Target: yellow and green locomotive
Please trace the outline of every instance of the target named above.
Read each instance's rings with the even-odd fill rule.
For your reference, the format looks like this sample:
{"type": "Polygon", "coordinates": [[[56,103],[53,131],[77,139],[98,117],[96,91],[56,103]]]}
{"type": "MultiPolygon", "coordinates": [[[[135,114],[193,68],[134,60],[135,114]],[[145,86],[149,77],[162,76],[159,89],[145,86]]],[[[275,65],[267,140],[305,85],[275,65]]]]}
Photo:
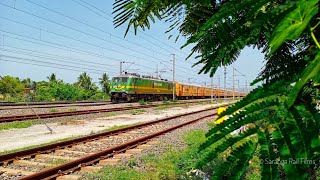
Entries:
{"type": "MultiPolygon", "coordinates": [[[[173,89],[173,82],[163,79],[158,79],[151,76],[141,76],[137,74],[133,73],[125,73],[125,74],[113,78],[111,84],[110,96],[112,102],[132,102],[141,100],[150,101],[164,100],[165,98],[172,99],[173,89]]],[[[242,97],[247,94],[243,92],[227,90],[208,87],[175,82],[175,95],[177,99],[188,99],[209,98],[213,95],[215,98],[232,97],[242,97]]]]}
{"type": "Polygon", "coordinates": [[[172,98],[173,83],[163,79],[157,79],[150,76],[141,76],[137,74],[133,73],[125,73],[125,74],[113,78],[110,87],[110,97],[112,102],[131,102],[140,100],[151,101],[163,100],[166,96],[168,99],[172,98]]]}

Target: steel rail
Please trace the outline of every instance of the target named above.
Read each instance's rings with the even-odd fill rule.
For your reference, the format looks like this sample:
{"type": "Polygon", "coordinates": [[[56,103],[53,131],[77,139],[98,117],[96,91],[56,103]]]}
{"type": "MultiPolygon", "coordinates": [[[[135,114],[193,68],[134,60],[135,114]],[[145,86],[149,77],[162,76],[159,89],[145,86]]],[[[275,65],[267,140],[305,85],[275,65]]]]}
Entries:
{"type": "MultiPolygon", "coordinates": [[[[104,112],[111,112],[128,110],[137,109],[151,108],[152,107],[163,106],[163,104],[153,104],[155,105],[151,105],[131,106],[124,107],[108,108],[99,109],[87,110],[83,110],[68,112],[62,112],[46,113],[38,114],[38,116],[34,114],[30,114],[13,116],[4,116],[0,117],[0,123],[9,122],[20,121],[33,119],[37,119],[39,115],[40,118],[50,118],[66,116],[72,116],[77,115],[90,114],[104,112]]],[[[192,101],[194,102],[189,102],[173,103],[169,105],[172,105],[190,104],[203,102],[205,101],[192,101]]]]}
{"type": "Polygon", "coordinates": [[[115,152],[120,152],[125,150],[129,147],[134,147],[139,145],[151,139],[161,135],[179,128],[196,122],[203,119],[216,115],[216,113],[212,113],[214,114],[207,115],[185,123],[181,124],[175,126],[158,132],[126,143],[112,147],[94,154],[73,161],[42,171],[39,172],[28,176],[22,177],[21,180],[43,179],[53,179],[59,176],[71,173],[80,169],[81,167],[91,165],[96,163],[100,160],[104,159],[109,156],[115,152]]]}
{"type": "Polygon", "coordinates": [[[89,141],[91,141],[108,136],[115,134],[117,134],[128,131],[134,129],[154,124],[161,122],[163,122],[177,118],[190,115],[199,113],[207,111],[214,110],[220,107],[231,105],[229,104],[224,104],[219,106],[208,109],[201,110],[179,115],[169,117],[165,118],[136,125],[130,126],[128,127],[115,130],[89,135],[78,138],[73,139],[55,143],[33,148],[20,151],[2,155],[0,155],[0,165],[5,164],[9,162],[14,160],[24,158],[22,157],[33,156],[39,154],[42,152],[49,152],[77,144],[89,141]]]}
{"type": "Polygon", "coordinates": [[[70,103],[55,105],[55,104],[37,105],[32,105],[28,107],[24,105],[18,106],[0,106],[0,110],[6,110],[23,109],[28,109],[29,107],[36,108],[49,108],[66,107],[74,107],[93,106],[97,106],[108,105],[112,103],[110,102],[97,102],[93,103],[70,103]]]}
{"type": "MultiPolygon", "coordinates": [[[[55,101],[51,102],[29,102],[28,104],[32,106],[35,105],[47,105],[64,104],[79,104],[84,103],[82,104],[91,103],[98,103],[111,102],[109,101],[55,101]]],[[[6,102],[0,102],[0,106],[22,106],[26,105],[26,103],[22,103],[6,102]]]]}

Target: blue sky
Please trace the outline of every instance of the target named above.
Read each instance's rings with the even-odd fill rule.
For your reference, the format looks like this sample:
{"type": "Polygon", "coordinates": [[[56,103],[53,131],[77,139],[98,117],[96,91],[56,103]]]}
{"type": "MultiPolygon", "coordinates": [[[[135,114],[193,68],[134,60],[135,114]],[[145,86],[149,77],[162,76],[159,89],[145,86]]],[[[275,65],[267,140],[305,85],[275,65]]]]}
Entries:
{"type": "MultiPolygon", "coordinates": [[[[209,75],[205,74],[198,75],[197,73],[200,67],[191,68],[192,64],[197,61],[193,58],[187,61],[184,60],[189,53],[192,45],[180,50],[186,39],[182,37],[175,44],[174,39],[168,40],[169,34],[164,33],[170,25],[164,22],[159,22],[152,24],[151,29],[143,32],[139,31],[137,35],[129,31],[127,38],[123,38],[125,27],[115,29],[112,23],[112,1],[90,0],[92,1],[76,0],[55,1],[45,0],[0,0],[0,7],[0,75],[10,75],[22,78],[30,77],[33,81],[45,80],[48,75],[55,72],[58,78],[70,83],[75,82],[80,73],[86,71],[91,75],[95,83],[104,71],[112,77],[118,75],[120,61],[125,61],[122,68],[127,71],[142,74],[155,75],[156,69],[162,70],[162,78],[172,79],[171,65],[172,54],[176,54],[176,79],[181,82],[189,82],[194,84],[209,85],[210,81],[209,75]]],[[[239,58],[232,66],[227,66],[227,87],[232,87],[232,68],[234,67],[246,77],[240,75],[237,71],[235,76],[240,82],[240,87],[244,87],[245,81],[252,81],[258,74],[263,65],[263,55],[258,50],[248,47],[243,50],[239,58]]],[[[223,72],[220,68],[214,76],[214,84],[218,87],[218,78],[220,77],[220,86],[223,87],[223,72]]]]}

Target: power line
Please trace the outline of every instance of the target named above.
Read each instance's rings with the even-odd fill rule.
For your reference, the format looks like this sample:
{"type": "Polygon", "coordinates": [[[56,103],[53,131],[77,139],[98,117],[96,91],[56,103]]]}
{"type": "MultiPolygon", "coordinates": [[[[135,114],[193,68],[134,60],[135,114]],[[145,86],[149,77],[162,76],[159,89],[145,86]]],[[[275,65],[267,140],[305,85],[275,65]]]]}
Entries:
{"type": "Polygon", "coordinates": [[[62,13],[51,9],[40,4],[33,2],[29,0],[25,0],[35,5],[43,8],[47,10],[55,13],[72,20],[84,25],[85,25],[92,28],[96,30],[110,35],[111,36],[113,36],[119,39],[130,43],[143,48],[158,54],[167,55],[149,48],[148,48],[136,43],[123,38],[123,37],[118,36],[109,32],[103,30],[93,26],[85,22],[74,18],[66,15],[62,13]]]}
{"type": "MultiPolygon", "coordinates": [[[[5,4],[1,3],[0,4],[8,8],[13,9],[17,11],[22,12],[24,13],[38,18],[52,23],[58,25],[72,30],[86,35],[96,39],[111,43],[123,48],[125,48],[129,50],[137,53],[142,54],[151,58],[157,59],[160,60],[162,59],[156,58],[154,57],[144,53],[140,52],[137,51],[114,42],[108,41],[104,39],[91,34],[83,31],[81,30],[76,29],[72,27],[67,26],[63,24],[50,20],[34,14],[32,13],[27,12],[23,10],[16,8],[14,8],[5,4]]],[[[105,49],[113,51],[119,53],[127,55],[129,54],[127,54],[119,51],[108,49],[104,47],[105,49]]],[[[51,32],[46,30],[42,30],[41,28],[37,28],[43,31],[53,33],[58,35],[58,33],[51,32]]],[[[145,58],[137,57],[136,55],[136,58],[144,59],[145,58]]],[[[92,43],[85,42],[85,43],[92,44],[92,43]]],[[[9,20],[12,21],[14,22],[14,20],[9,20]]],[[[25,23],[21,23],[19,24],[23,24],[25,23]]],[[[76,41],[80,41],[82,40],[78,40],[76,41]]],[[[34,28],[35,28],[37,27],[32,27],[34,28]]],[[[133,55],[128,55],[131,56],[133,55]]],[[[31,27],[33,26],[29,26],[31,27]]],[[[62,34],[61,36],[63,36],[62,34]]],[[[97,46],[96,44],[95,46],[97,46]]],[[[100,48],[102,48],[101,46],[100,48]]]]}
{"type": "MultiPolygon", "coordinates": [[[[83,53],[84,52],[85,54],[89,54],[96,57],[103,58],[107,58],[111,60],[117,61],[121,61],[123,60],[119,59],[108,57],[93,53],[86,51],[71,47],[63,45],[57,43],[53,43],[48,41],[46,41],[42,39],[38,39],[26,36],[13,33],[1,30],[0,31],[1,32],[2,32],[15,35],[16,36],[18,36],[30,39],[37,41],[46,42],[44,43],[53,44],[55,46],[57,46],[65,48],[67,48],[63,50],[70,51],[74,51],[79,52],[79,51],[83,53]]],[[[43,44],[36,42],[26,40],[14,37],[6,36],[7,37],[16,39],[33,43],[44,45],[45,44],[43,44]]],[[[149,67],[135,63],[135,65],[147,68],[149,69],[151,67],[149,67]]],[[[189,74],[189,72],[184,71],[180,70],[177,72],[181,73],[182,72],[186,74],[189,74]]],[[[181,68],[183,67],[179,66],[177,66],[181,68]]],[[[178,76],[181,77],[185,77],[183,76],[178,76]]],[[[48,46],[50,45],[45,45],[48,46]]],[[[58,47],[53,47],[56,48],[58,47]]],[[[52,47],[51,45],[50,47],[52,47]]]]}
{"type": "MultiPolygon", "coordinates": [[[[109,21],[114,22],[108,18],[107,18],[99,13],[98,13],[90,8],[88,6],[92,6],[91,7],[113,18],[113,16],[111,14],[107,13],[104,11],[89,3],[82,0],[79,0],[83,3],[89,5],[86,6],[74,0],[71,0],[74,2],[91,11],[108,20],[109,21]]],[[[171,48],[181,52],[183,54],[188,55],[190,54],[185,53],[182,51],[174,47],[163,42],[144,32],[139,30],[140,32],[149,37],[171,48]]],[[[153,44],[161,49],[162,49],[170,53],[171,54],[172,52],[165,49],[161,46],[150,41],[140,36],[139,37],[147,41],[152,44],[153,44]]],[[[130,30],[129,30],[132,34],[134,32],[130,30]]],[[[124,29],[126,28],[120,27],[124,29]]],[[[191,62],[190,64],[192,64],[191,62]]]]}
{"type": "Polygon", "coordinates": [[[10,19],[3,17],[0,16],[0,18],[19,24],[35,29],[40,31],[41,32],[45,32],[53,34],[67,39],[71,39],[71,40],[80,42],[88,45],[93,46],[100,49],[104,49],[106,50],[115,52],[121,54],[134,57],[137,58],[147,60],[147,59],[136,56],[134,56],[130,54],[125,53],[120,51],[107,48],[103,46],[101,46],[85,41],[75,38],[63,35],[52,31],[46,30],[30,25],[10,19]]]}
{"type": "Polygon", "coordinates": [[[66,67],[80,69],[92,71],[104,73],[105,71],[95,69],[91,68],[87,68],[71,65],[62,64],[49,62],[45,61],[42,61],[33,59],[23,58],[15,56],[0,55],[2,56],[0,57],[10,58],[8,59],[12,58],[11,59],[23,60],[32,62],[41,63],[53,65],[56,65],[66,67]]]}
{"type": "MultiPolygon", "coordinates": [[[[20,22],[7,18],[3,17],[0,16],[0,18],[4,19],[8,21],[23,25],[31,28],[39,30],[41,33],[41,31],[50,33],[64,38],[70,39],[76,41],[93,46],[98,48],[105,49],[111,51],[112,51],[123,54],[129,56],[133,56],[122,52],[110,49],[91,43],[81,40],[80,40],[76,38],[70,37],[53,32],[48,30],[44,30],[40,28],[20,22]]],[[[189,74],[190,73],[182,70],[179,70],[187,74],[189,74]]],[[[148,59],[146,59],[134,56],[132,57],[134,57],[146,60],[148,59]]],[[[185,69],[184,68],[180,66],[177,67],[185,69]]],[[[154,62],[159,63],[156,61],[152,61],[154,62]]],[[[117,60],[120,61],[122,60],[117,60]]],[[[151,61],[153,60],[149,60],[151,61]]]]}
{"type": "MultiPolygon", "coordinates": [[[[66,27],[73,30],[83,33],[89,36],[95,37],[96,38],[101,39],[101,38],[91,35],[82,31],[76,30],[78,29],[71,28],[62,24],[58,23],[55,22],[44,18],[37,15],[35,15],[31,13],[26,12],[22,10],[14,8],[14,9],[27,14],[37,17],[44,20],[48,21],[52,23],[57,24],[61,26],[66,27]]],[[[38,29],[38,30],[43,31],[48,32],[50,31],[46,31],[40,28],[37,28],[33,26],[27,25],[27,26],[38,29]]],[[[74,38],[71,38],[73,40],[88,44],[87,42],[82,41],[74,38]]],[[[59,35],[65,38],[69,38],[70,39],[70,37],[69,37],[52,32],[49,33],[55,33],[53,34],[59,35]]],[[[27,24],[23,23],[11,20],[11,21],[26,25],[27,24]]],[[[5,5],[1,3],[0,4],[1,4],[9,8],[13,8],[12,7],[5,5]]],[[[107,48],[104,48],[104,47],[99,46],[97,47],[102,48],[106,49],[107,48]]],[[[89,43],[91,45],[98,46],[96,45],[95,45],[91,43],[89,43]]],[[[184,72],[188,74],[190,73],[188,72],[182,71],[184,72]]],[[[4,18],[8,20],[10,19],[6,18],[4,18]]],[[[124,46],[119,45],[122,47],[124,46]]],[[[106,41],[103,39],[102,39],[102,40],[106,41]]],[[[107,50],[111,50],[109,49],[107,49],[107,50]]],[[[143,59],[145,58],[140,58],[142,59],[143,59]]],[[[136,50],[135,52],[137,52],[136,50]]],[[[139,58],[141,57],[137,57],[139,58]]]]}
{"type": "MultiPolygon", "coordinates": [[[[106,64],[95,62],[88,61],[80,59],[73,58],[69,57],[56,55],[48,53],[46,53],[38,51],[28,49],[13,47],[14,46],[3,45],[6,47],[13,48],[21,50],[26,51],[33,53],[43,54],[49,56],[57,58],[55,59],[60,58],[70,60],[75,60],[71,62],[68,63],[74,63],[74,61],[78,61],[83,62],[88,64],[82,64],[82,65],[86,65],[89,64],[89,65],[93,66],[102,67],[97,65],[108,66],[108,67],[111,66],[116,66],[114,65],[106,64]]],[[[17,52],[19,52],[18,50],[17,52]]]]}
{"type": "MultiPolygon", "coordinates": [[[[63,66],[55,66],[45,65],[33,63],[31,63],[23,61],[21,62],[22,61],[9,60],[5,60],[7,59],[0,58],[0,61],[12,62],[20,64],[25,64],[37,66],[43,67],[47,67],[57,69],[62,69],[70,71],[80,72],[84,72],[79,70],[75,69],[66,68],[63,66]]],[[[87,71],[87,72],[95,74],[97,74],[101,75],[100,73],[89,71],[87,71]]]]}

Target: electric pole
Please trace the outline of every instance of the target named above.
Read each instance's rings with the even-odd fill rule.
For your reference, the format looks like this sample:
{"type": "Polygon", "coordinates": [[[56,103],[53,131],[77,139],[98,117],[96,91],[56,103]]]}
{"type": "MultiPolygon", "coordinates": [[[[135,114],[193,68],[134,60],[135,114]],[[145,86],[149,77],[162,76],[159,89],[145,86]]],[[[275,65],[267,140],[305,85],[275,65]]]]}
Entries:
{"type": "Polygon", "coordinates": [[[122,75],[122,63],[124,62],[120,61],[120,75],[122,75]]]}
{"type": "Polygon", "coordinates": [[[211,78],[211,103],[213,103],[213,75],[211,78]]]}
{"type": "Polygon", "coordinates": [[[171,54],[173,55],[173,61],[172,59],[173,63],[173,93],[172,91],[173,95],[173,102],[175,99],[175,54],[171,54]]]}
{"type": "Polygon", "coordinates": [[[220,74],[218,77],[218,88],[220,91],[220,74]]]}
{"type": "Polygon", "coordinates": [[[248,93],[247,80],[245,82],[245,93],[248,93]]]}
{"type": "Polygon", "coordinates": [[[238,78],[238,97],[240,100],[240,83],[238,78]]]}
{"type": "Polygon", "coordinates": [[[226,74],[227,74],[226,70],[226,66],[224,66],[224,98],[226,101],[226,74]]]}
{"type": "Polygon", "coordinates": [[[232,82],[233,80],[232,84],[233,86],[232,85],[233,97],[233,101],[235,97],[235,69],[233,66],[233,75],[232,82]]]}
{"type": "Polygon", "coordinates": [[[158,65],[157,63],[156,70],[156,78],[160,78],[159,77],[158,65]]]}

